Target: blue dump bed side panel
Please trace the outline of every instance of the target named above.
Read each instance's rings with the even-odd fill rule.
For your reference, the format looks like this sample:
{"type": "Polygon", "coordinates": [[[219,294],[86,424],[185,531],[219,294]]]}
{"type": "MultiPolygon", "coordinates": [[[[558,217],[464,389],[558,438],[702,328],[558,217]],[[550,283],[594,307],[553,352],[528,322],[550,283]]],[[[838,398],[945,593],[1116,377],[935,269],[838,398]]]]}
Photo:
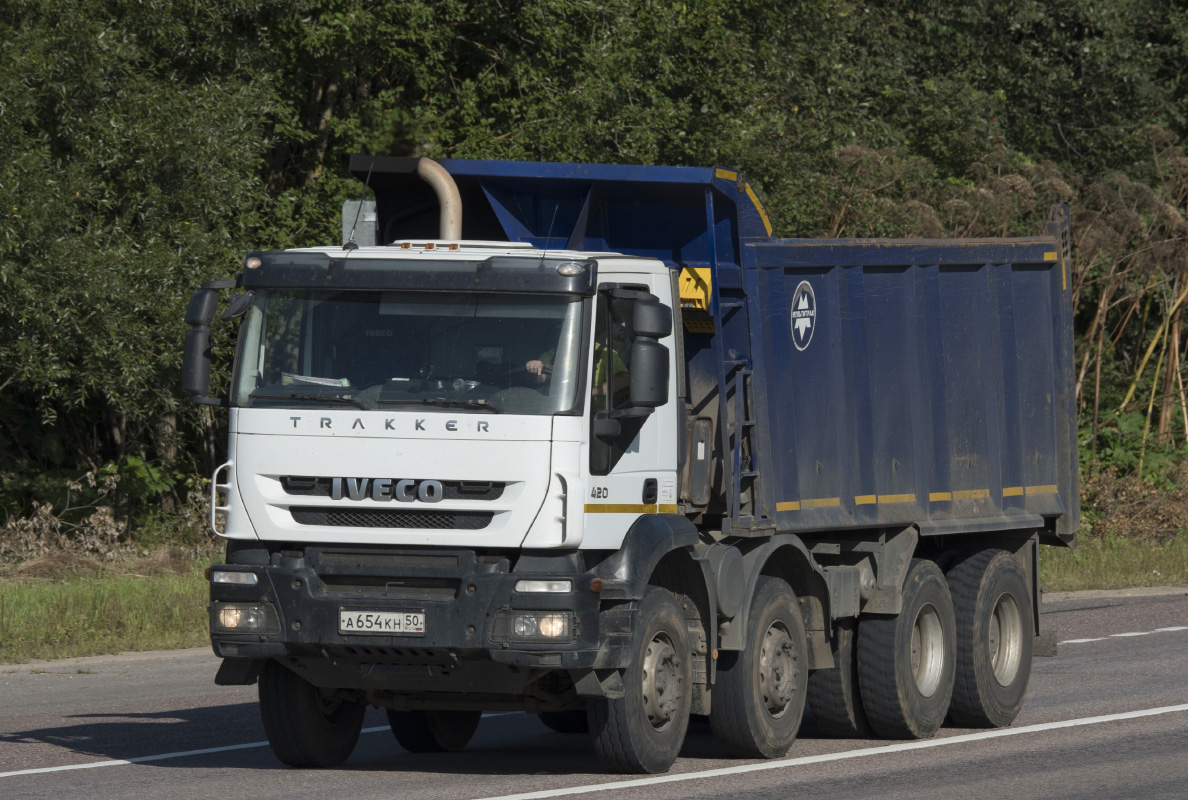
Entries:
{"type": "Polygon", "coordinates": [[[759,314],[750,314],[756,382],[765,504],[775,508],[778,529],[805,532],[917,523],[924,534],[1039,528],[1068,541],[1080,523],[1073,393],[1072,312],[1067,267],[1055,237],[1033,239],[920,241],[770,241],[745,246],[744,271],[754,270],[759,314]]]}

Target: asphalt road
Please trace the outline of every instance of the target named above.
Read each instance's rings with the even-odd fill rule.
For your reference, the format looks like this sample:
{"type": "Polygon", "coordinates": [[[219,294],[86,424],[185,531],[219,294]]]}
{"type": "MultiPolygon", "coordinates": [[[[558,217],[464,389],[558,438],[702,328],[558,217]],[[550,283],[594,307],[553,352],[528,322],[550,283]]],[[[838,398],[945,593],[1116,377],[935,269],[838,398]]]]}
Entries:
{"type": "Polygon", "coordinates": [[[593,757],[586,736],[553,734],[530,715],[488,715],[465,753],[415,756],[400,750],[387,730],[382,713],[370,710],[361,742],[346,767],[329,772],[283,768],[266,746],[255,703],[255,687],[218,687],[212,684],[218,661],[205,649],[72,660],[17,667],[0,665],[0,798],[66,797],[267,798],[329,797],[473,800],[530,794],[537,798],[595,793],[600,800],[678,798],[911,798],[1188,798],[1188,589],[1125,593],[1085,593],[1045,598],[1043,623],[1058,630],[1059,656],[1035,660],[1028,704],[1012,728],[991,732],[944,728],[936,739],[917,743],[816,739],[810,722],[786,759],[770,762],[720,759],[707,725],[694,723],[681,758],[667,777],[638,779],[605,773],[593,757]]]}

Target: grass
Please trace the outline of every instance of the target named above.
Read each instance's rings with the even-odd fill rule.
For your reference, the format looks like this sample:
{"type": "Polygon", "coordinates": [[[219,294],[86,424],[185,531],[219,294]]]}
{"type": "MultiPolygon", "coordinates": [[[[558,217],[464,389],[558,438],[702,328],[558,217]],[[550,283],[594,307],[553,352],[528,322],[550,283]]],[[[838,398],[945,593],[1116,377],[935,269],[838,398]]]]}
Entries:
{"type": "MultiPolygon", "coordinates": [[[[174,556],[171,574],[140,574],[170,563],[159,558],[147,560],[119,571],[103,568],[88,572],[73,564],[56,564],[47,577],[26,577],[35,569],[0,578],[0,664],[25,663],[32,659],[52,659],[129,651],[179,648],[204,645],[208,640],[207,618],[208,586],[200,572],[201,560],[174,556]]],[[[1041,579],[1047,592],[1166,585],[1188,586],[1188,536],[1182,535],[1157,545],[1119,537],[1082,536],[1077,548],[1040,547],[1041,579]]]]}
{"type": "Polygon", "coordinates": [[[114,574],[97,576],[76,576],[63,580],[18,578],[0,581],[0,663],[23,663],[33,659],[51,659],[138,650],[182,648],[207,643],[207,619],[208,585],[201,575],[147,575],[114,574]]]}
{"type": "Polygon", "coordinates": [[[1188,586],[1188,535],[1181,534],[1162,543],[1150,544],[1137,540],[1111,536],[1092,538],[1082,536],[1077,548],[1040,547],[1040,570],[1041,582],[1047,592],[1093,589],[1119,589],[1149,586],[1188,586]]]}

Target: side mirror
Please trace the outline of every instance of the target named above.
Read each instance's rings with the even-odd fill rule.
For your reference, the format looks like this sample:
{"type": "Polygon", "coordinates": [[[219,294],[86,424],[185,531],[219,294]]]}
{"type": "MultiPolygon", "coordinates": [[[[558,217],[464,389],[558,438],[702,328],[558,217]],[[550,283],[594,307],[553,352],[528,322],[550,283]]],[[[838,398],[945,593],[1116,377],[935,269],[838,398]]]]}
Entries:
{"type": "Polygon", "coordinates": [[[635,408],[653,409],[668,403],[669,355],[668,348],[651,338],[638,334],[631,347],[630,388],[630,405],[635,408]]]}
{"type": "Polygon", "coordinates": [[[186,324],[193,327],[200,326],[209,326],[213,320],[217,310],[218,300],[218,292],[213,289],[202,288],[193,294],[188,305],[185,317],[186,324]]]}
{"type": "Polygon", "coordinates": [[[657,300],[637,300],[634,306],[632,328],[635,336],[656,339],[664,338],[671,334],[673,318],[671,309],[657,300]]]}
{"type": "Polygon", "coordinates": [[[183,352],[182,387],[193,403],[207,405],[223,405],[222,401],[208,396],[211,368],[210,331],[209,327],[214,318],[218,303],[218,292],[210,287],[199,290],[192,296],[186,311],[185,322],[192,327],[187,333],[183,352]]]}
{"type": "Polygon", "coordinates": [[[595,437],[606,439],[612,439],[620,435],[622,430],[622,426],[619,420],[611,417],[604,411],[596,412],[593,422],[593,433],[595,437]]]}

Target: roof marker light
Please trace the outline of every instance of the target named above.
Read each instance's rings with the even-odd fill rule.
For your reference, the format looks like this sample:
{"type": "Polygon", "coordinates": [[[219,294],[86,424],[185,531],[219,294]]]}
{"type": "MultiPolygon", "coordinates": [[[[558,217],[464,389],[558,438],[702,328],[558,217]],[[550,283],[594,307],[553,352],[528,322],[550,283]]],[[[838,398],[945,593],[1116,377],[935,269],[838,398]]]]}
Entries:
{"type": "Polygon", "coordinates": [[[245,264],[246,269],[255,269],[259,268],[263,264],[260,258],[255,256],[251,256],[246,259],[245,264]]]}
{"type": "Polygon", "coordinates": [[[557,273],[565,277],[575,277],[585,273],[585,267],[577,262],[566,262],[561,264],[557,268],[557,273]]]}

